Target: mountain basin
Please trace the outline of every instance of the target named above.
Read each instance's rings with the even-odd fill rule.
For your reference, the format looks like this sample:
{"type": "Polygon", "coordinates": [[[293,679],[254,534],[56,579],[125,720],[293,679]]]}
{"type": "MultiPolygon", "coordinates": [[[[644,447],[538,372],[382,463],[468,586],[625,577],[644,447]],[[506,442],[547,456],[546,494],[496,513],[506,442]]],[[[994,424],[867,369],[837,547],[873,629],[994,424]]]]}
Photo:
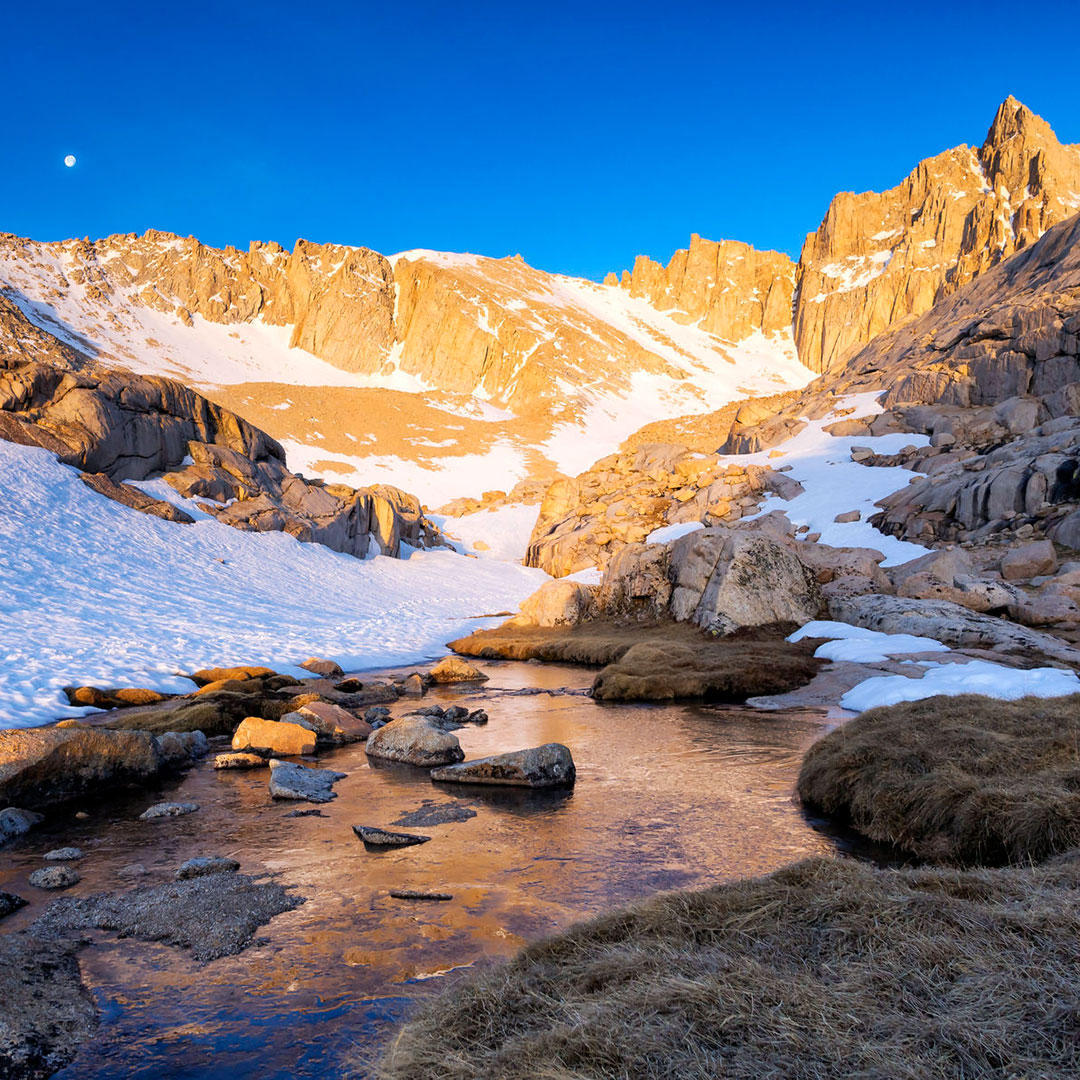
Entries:
{"type": "MultiPolygon", "coordinates": [[[[26,882],[46,851],[65,845],[83,849],[75,895],[168,881],[185,859],[209,854],[233,857],[247,874],[269,873],[307,899],[260,930],[260,941],[239,955],[201,964],[179,949],[95,932],[80,956],[83,977],[102,1013],[102,1025],[60,1078],[170,1077],[289,1078],[361,1077],[418,998],[444,987],[464,970],[510,956],[523,945],[618,904],[662,890],[696,888],[769,872],[805,856],[853,853],[846,839],[814,827],[792,797],[802,752],[833,723],[815,711],[766,712],[726,706],[597,704],[584,695],[593,675],[587,669],[534,663],[486,663],[488,684],[434,688],[421,703],[484,707],[491,722],[457,731],[467,759],[555,741],[570,746],[577,766],[577,785],[565,792],[433,783],[422,768],[367,760],[362,743],[319,755],[319,764],[348,774],[318,816],[286,817],[311,804],[270,800],[267,770],[214,772],[210,759],[155,787],[65,808],[0,853],[0,889],[23,895],[31,904],[3,921],[2,933],[26,926],[53,898],[26,882]],[[352,833],[354,824],[389,827],[433,837],[421,846],[369,849],[352,833]],[[145,807],[162,800],[199,803],[198,813],[153,821],[138,820],[145,807]],[[456,820],[432,824],[399,823],[404,814],[451,805],[456,820]],[[388,894],[403,889],[451,894],[450,901],[400,900],[388,894]]],[[[421,702],[403,698],[393,710],[398,716],[421,702]]]]}

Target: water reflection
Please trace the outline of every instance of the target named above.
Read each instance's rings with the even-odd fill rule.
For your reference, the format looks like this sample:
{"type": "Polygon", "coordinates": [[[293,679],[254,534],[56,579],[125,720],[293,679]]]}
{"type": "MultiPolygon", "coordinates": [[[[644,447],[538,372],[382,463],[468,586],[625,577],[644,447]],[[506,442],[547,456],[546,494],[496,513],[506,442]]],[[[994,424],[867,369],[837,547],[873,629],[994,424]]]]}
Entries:
{"type": "Polygon", "coordinates": [[[790,798],[801,754],[826,726],[815,713],[763,713],[730,707],[598,705],[578,694],[513,694],[521,688],[582,690],[592,681],[584,669],[528,664],[490,664],[491,682],[482,690],[438,689],[426,701],[484,706],[492,721],[458,732],[468,758],[557,740],[571,746],[578,769],[578,785],[568,793],[433,784],[424,771],[401,765],[369,762],[359,746],[324,755],[324,761],[348,775],[320,816],[291,818],[267,797],[265,771],[216,773],[201,766],[180,780],[85,807],[92,818],[80,822],[68,813],[0,854],[0,886],[33,899],[32,906],[5,921],[4,931],[26,924],[48,899],[25,883],[44,851],[63,843],[83,847],[80,893],[167,880],[179,863],[196,854],[230,854],[249,872],[271,871],[308,898],[306,905],[279,917],[264,931],[267,941],[242,955],[199,966],[175,949],[122,942],[101,934],[82,955],[83,971],[105,1014],[100,1034],[61,1075],[66,1080],[113,1077],[330,1077],[364,1074],[361,1063],[402,1018],[411,1000],[446,981],[435,976],[510,955],[524,943],[609,906],[662,889],[700,886],[770,871],[796,859],[837,850],[837,840],[810,827],[790,798]],[[422,846],[373,853],[353,835],[355,824],[387,825],[432,803],[468,806],[476,816],[417,829],[434,838],[422,846]],[[155,822],[137,821],[140,810],[163,797],[199,802],[199,814],[155,822]],[[452,892],[451,903],[391,900],[391,887],[452,892]]]}

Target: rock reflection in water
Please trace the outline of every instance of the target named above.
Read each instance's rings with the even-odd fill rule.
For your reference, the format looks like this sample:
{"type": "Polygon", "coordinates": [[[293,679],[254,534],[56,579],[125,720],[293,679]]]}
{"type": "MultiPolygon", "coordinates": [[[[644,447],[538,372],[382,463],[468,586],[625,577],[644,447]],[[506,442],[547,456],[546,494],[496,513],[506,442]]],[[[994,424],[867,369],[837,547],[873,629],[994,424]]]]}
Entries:
{"type": "Polygon", "coordinates": [[[598,705],[578,694],[511,694],[516,688],[584,688],[592,679],[587,670],[528,664],[487,664],[492,680],[481,688],[442,688],[424,701],[486,707],[492,721],[457,732],[468,758],[549,742],[563,742],[573,750],[579,776],[574,790],[541,792],[432,783],[423,769],[367,759],[361,744],[321,756],[323,763],[348,775],[320,816],[285,817],[296,805],[271,803],[265,771],[215,773],[206,762],[178,781],[95,805],[87,822],[67,814],[10,846],[0,856],[0,887],[29,897],[31,906],[5,920],[4,931],[26,925],[50,899],[25,883],[44,852],[63,843],[84,849],[77,894],[168,880],[181,862],[196,854],[232,855],[249,874],[268,870],[308,899],[306,905],[273,919],[260,946],[202,967],[174,948],[120,942],[103,933],[80,956],[85,977],[103,1011],[103,1026],[61,1077],[329,1077],[365,1074],[363,1064],[406,1013],[411,998],[447,983],[438,975],[513,954],[523,944],[609,906],[659,890],[701,886],[770,871],[793,860],[835,850],[834,842],[809,827],[790,797],[801,754],[826,726],[820,716],[683,705],[598,705]],[[353,824],[390,825],[405,814],[449,804],[473,810],[476,816],[422,827],[431,843],[372,851],[352,834],[353,824]],[[137,814],[162,797],[200,803],[201,811],[183,818],[142,823],[137,814]],[[401,888],[452,893],[451,902],[402,901],[387,894],[401,888]]]}

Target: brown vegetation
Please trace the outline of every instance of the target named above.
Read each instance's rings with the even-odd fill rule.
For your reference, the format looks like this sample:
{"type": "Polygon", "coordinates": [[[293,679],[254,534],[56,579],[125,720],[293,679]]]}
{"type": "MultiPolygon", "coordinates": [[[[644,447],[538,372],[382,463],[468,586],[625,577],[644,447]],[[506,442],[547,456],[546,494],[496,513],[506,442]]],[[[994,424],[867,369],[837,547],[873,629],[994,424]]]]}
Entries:
{"type": "Polygon", "coordinates": [[[882,871],[850,861],[811,859],[762,878],[704,890],[660,896],[606,915],[525,949],[511,963],[463,979],[421,1009],[389,1049],[381,1065],[381,1080],[574,1080],[633,1077],[637,1080],[761,1080],[765,1077],[805,1080],[1023,1077],[1040,1080],[1078,1074],[1080,1045],[1074,1038],[1076,987],[1080,972],[1080,862],[1075,856],[1038,869],[882,871]]]}
{"type": "Polygon", "coordinates": [[[959,697],[941,697],[870,710],[830,734],[809,750],[799,775],[798,790],[806,805],[849,821],[854,828],[875,841],[890,843],[931,862],[992,865],[1036,861],[1080,845],[1080,695],[1051,699],[1028,698],[1009,703],[971,695],[959,697]]]}
{"type": "Polygon", "coordinates": [[[815,642],[788,644],[779,633],[755,628],[720,640],[687,623],[625,624],[592,619],[577,626],[552,628],[506,624],[449,643],[456,652],[484,659],[538,660],[604,666],[595,679],[592,694],[599,700],[661,700],[701,697],[711,700],[740,701],[752,696],[787,692],[811,680],[821,662],[812,658],[815,642]]]}

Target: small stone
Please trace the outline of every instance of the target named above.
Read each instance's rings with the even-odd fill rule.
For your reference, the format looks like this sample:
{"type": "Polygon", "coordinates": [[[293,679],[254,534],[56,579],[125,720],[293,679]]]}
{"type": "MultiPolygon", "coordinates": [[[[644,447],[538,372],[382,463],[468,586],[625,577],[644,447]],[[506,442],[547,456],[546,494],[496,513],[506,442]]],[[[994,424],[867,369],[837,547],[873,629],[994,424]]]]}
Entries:
{"type": "Polygon", "coordinates": [[[65,888],[80,882],[80,876],[74,868],[67,866],[55,866],[39,869],[30,874],[29,882],[33,887],[49,890],[65,888]]]}
{"type": "Polygon", "coordinates": [[[448,684],[464,682],[488,681],[488,676],[463,658],[456,656],[447,656],[438,662],[431,670],[429,674],[433,682],[441,684],[448,684]]]}
{"type": "Polygon", "coordinates": [[[324,658],[310,657],[298,666],[323,678],[339,678],[344,675],[344,670],[335,662],[324,658]]]}
{"type": "Polygon", "coordinates": [[[834,519],[834,523],[851,523],[861,520],[861,512],[857,510],[847,512],[836,515],[834,519]]]}
{"type": "Polygon", "coordinates": [[[417,845],[430,841],[431,837],[415,834],[391,831],[377,827],[363,826],[353,826],[354,833],[366,844],[383,847],[399,847],[417,845]]]}
{"type": "Polygon", "coordinates": [[[7,916],[27,904],[26,900],[15,894],[0,891],[0,918],[7,916]]]}
{"type": "Polygon", "coordinates": [[[87,812],[79,810],[75,813],[74,817],[78,820],[87,820],[91,817],[87,812]]]}
{"type": "Polygon", "coordinates": [[[189,859],[178,868],[175,875],[176,880],[182,880],[220,873],[229,873],[239,871],[240,865],[236,859],[218,856],[201,856],[189,859]]]}
{"type": "Polygon", "coordinates": [[[201,807],[197,803],[164,802],[153,805],[140,815],[140,820],[150,820],[182,816],[198,811],[201,807]]]}
{"type": "Polygon", "coordinates": [[[377,720],[388,720],[390,716],[390,710],[384,706],[372,706],[367,709],[364,714],[364,720],[373,725],[377,720]]]}
{"type": "Polygon", "coordinates": [[[486,711],[482,709],[477,709],[467,715],[467,721],[474,724],[481,725],[488,723],[489,717],[486,711]]]}
{"type": "Polygon", "coordinates": [[[216,770],[266,768],[269,760],[257,754],[244,752],[235,752],[233,753],[222,753],[215,756],[213,767],[216,770]]]}
{"type": "Polygon", "coordinates": [[[76,847],[61,847],[50,851],[43,856],[44,860],[55,861],[73,861],[83,858],[83,854],[82,850],[76,847]]]}
{"type": "Polygon", "coordinates": [[[337,797],[331,788],[337,780],[344,779],[347,774],[324,769],[309,768],[298,764],[271,759],[269,764],[271,771],[269,790],[273,799],[304,800],[317,803],[325,803],[337,797]]]}
{"type": "Polygon", "coordinates": [[[339,692],[344,693],[357,693],[362,691],[364,685],[362,681],[354,677],[350,677],[334,684],[334,689],[339,692]]]}
{"type": "Polygon", "coordinates": [[[437,804],[429,800],[418,809],[404,813],[391,824],[407,827],[429,827],[434,825],[463,822],[477,816],[476,810],[457,802],[441,803],[437,804]]]}
{"type": "Polygon", "coordinates": [[[390,890],[389,896],[397,899],[410,900],[449,901],[453,899],[452,894],[447,893],[405,889],[390,890]]]}
{"type": "Polygon", "coordinates": [[[294,809],[281,816],[287,818],[316,817],[326,817],[319,808],[309,808],[307,809],[294,809]]]}
{"type": "Polygon", "coordinates": [[[412,673],[404,680],[403,691],[407,696],[423,696],[426,692],[426,688],[422,676],[417,673],[412,673]]]}

